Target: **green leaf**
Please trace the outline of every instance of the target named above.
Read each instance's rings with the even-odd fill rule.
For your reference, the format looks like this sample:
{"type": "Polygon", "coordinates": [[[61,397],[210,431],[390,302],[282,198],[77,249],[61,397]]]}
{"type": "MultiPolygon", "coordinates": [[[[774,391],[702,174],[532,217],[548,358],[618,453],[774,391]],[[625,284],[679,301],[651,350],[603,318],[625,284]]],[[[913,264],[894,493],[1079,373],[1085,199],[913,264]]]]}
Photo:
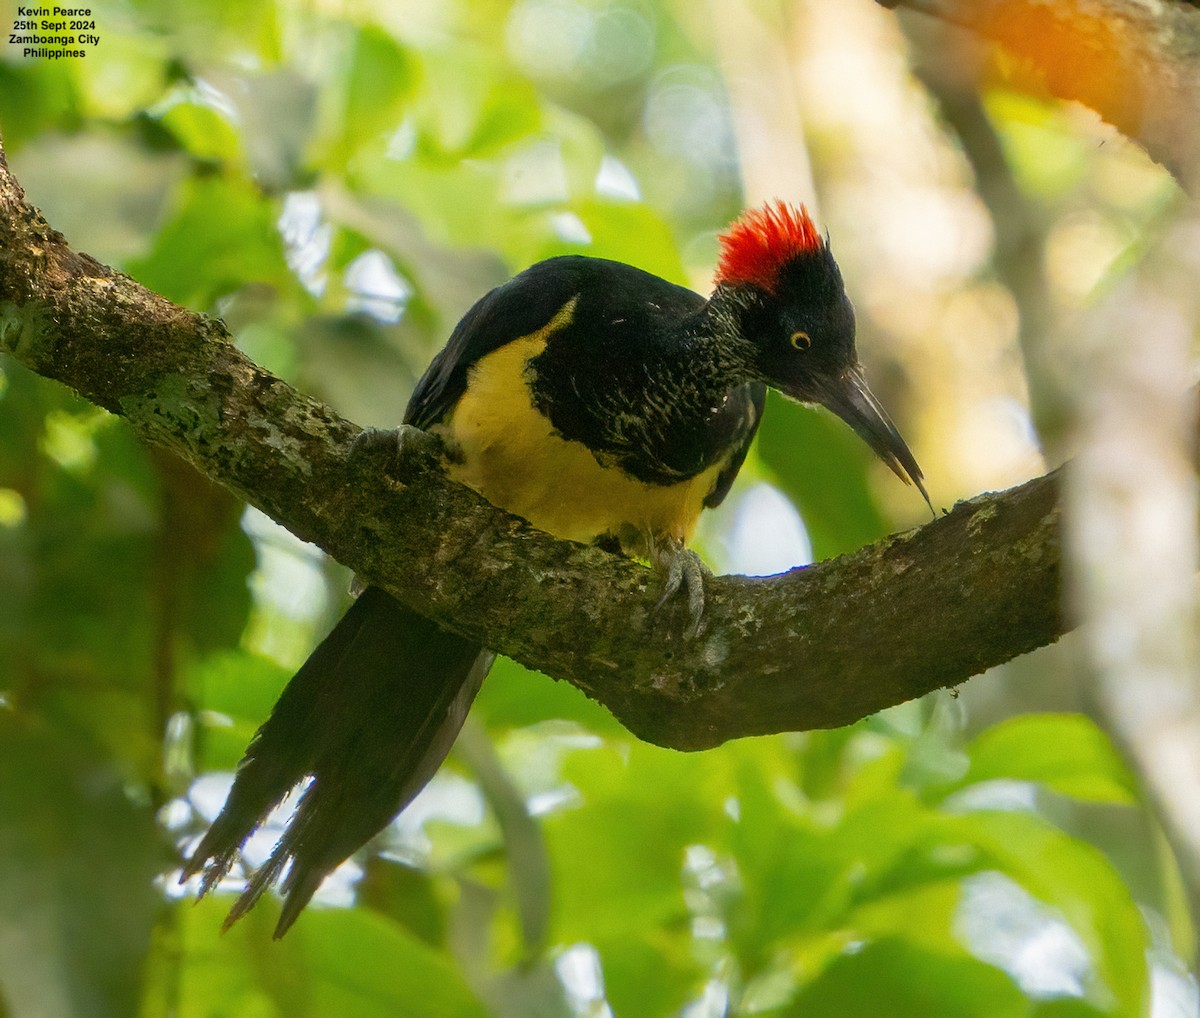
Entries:
{"type": "Polygon", "coordinates": [[[497,147],[534,133],[541,117],[537,110],[537,98],[527,83],[509,74],[503,64],[491,54],[472,46],[438,48],[433,59],[425,60],[420,102],[414,111],[417,116],[421,150],[425,156],[440,161],[493,155],[497,147]],[[508,97],[510,90],[530,100],[517,116],[508,97]]]}
{"type": "Polygon", "coordinates": [[[1073,997],[1064,997],[1050,1000],[1042,1000],[1034,1002],[1030,1012],[1030,1018],[1104,1018],[1113,1012],[1099,1008],[1082,999],[1073,997]]]}
{"type": "Polygon", "coordinates": [[[1065,126],[1066,113],[1060,106],[1015,90],[996,88],[988,91],[985,97],[990,119],[996,124],[998,137],[1004,148],[1005,161],[1011,168],[1022,190],[1031,194],[1051,198],[1067,196],[1077,190],[1089,169],[1085,153],[1086,139],[1065,126]]]}
{"type": "Polygon", "coordinates": [[[1090,719],[1078,714],[1036,714],[1014,717],[993,726],[977,736],[969,748],[970,768],[956,789],[989,780],[1002,779],[1036,782],[1065,796],[1092,802],[1132,804],[1138,801],[1137,781],[1107,737],[1090,719]]]}
{"type": "Polygon", "coordinates": [[[696,995],[703,982],[704,971],[688,947],[688,938],[679,936],[626,936],[598,940],[596,946],[602,959],[605,995],[615,1015],[675,1015],[680,1013],[687,999],[696,995]]]}
{"type": "Polygon", "coordinates": [[[400,926],[369,909],[309,907],[284,940],[272,943],[271,932],[276,915],[266,902],[224,935],[219,931],[230,900],[219,895],[196,904],[179,903],[173,916],[176,942],[166,935],[158,941],[148,963],[151,993],[143,1007],[143,1015],[174,1013],[181,1018],[211,1018],[218,1015],[285,1015],[289,1018],[323,1018],[330,1015],[353,1015],[357,1018],[394,1018],[398,1015],[419,1015],[423,1018],[471,1018],[487,1014],[448,955],[427,945],[400,926]]]}
{"type": "Polygon", "coordinates": [[[740,892],[729,910],[729,937],[748,976],[755,974],[771,962],[783,946],[811,938],[822,939],[827,931],[839,927],[848,907],[847,870],[858,863],[856,857],[839,858],[822,832],[805,823],[765,824],[757,816],[744,782],[739,797],[741,820],[730,836],[739,872],[744,875],[740,892]]]}
{"type": "Polygon", "coordinates": [[[510,659],[501,657],[496,660],[472,709],[473,715],[483,721],[492,730],[528,726],[547,721],[572,721],[597,734],[623,736],[626,732],[609,711],[569,682],[554,679],[529,669],[510,659]]]}
{"type": "Polygon", "coordinates": [[[801,514],[810,537],[816,561],[853,550],[885,535],[890,530],[872,495],[868,473],[874,466],[869,450],[848,427],[827,412],[800,406],[771,392],[759,433],[758,450],[762,463],[774,473],[777,485],[788,494],[801,514]]]}
{"type": "Polygon", "coordinates": [[[267,658],[237,649],[210,654],[192,663],[185,675],[185,687],[188,701],[200,711],[200,727],[196,737],[196,765],[200,772],[234,770],[258,728],[267,718],[290,676],[290,672],[267,658]]]}
{"type": "Polygon", "coordinates": [[[195,102],[185,101],[172,104],[160,117],[160,124],[171,132],[187,152],[196,159],[230,163],[239,161],[242,157],[240,138],[226,117],[210,106],[195,102]]]}
{"type": "Polygon", "coordinates": [[[43,713],[74,736],[108,746],[124,774],[137,781],[152,781],[158,774],[160,733],[152,721],[148,689],[157,609],[151,594],[156,531],[161,507],[158,488],[144,448],[118,419],[88,407],[63,389],[10,364],[0,417],[0,441],[13,457],[0,453],[0,488],[12,487],[33,510],[0,539],[0,578],[3,582],[3,620],[0,624],[0,689],[16,692],[15,700],[43,713]]]}
{"type": "Polygon", "coordinates": [[[62,1018],[136,1014],[142,966],[160,904],[153,883],[163,859],[151,808],[132,799],[105,752],[76,735],[64,735],[31,718],[0,707],[0,875],[0,976],[3,1002],[15,1014],[62,1018]]]}
{"type": "Polygon", "coordinates": [[[901,937],[912,946],[947,955],[962,953],[963,949],[955,934],[954,920],[962,892],[961,880],[956,874],[953,879],[919,881],[896,892],[871,898],[853,910],[849,923],[855,935],[873,938],[901,937]]]}
{"type": "Polygon", "coordinates": [[[192,702],[205,709],[219,712],[232,718],[260,723],[278,698],[291,675],[290,671],[268,658],[238,648],[215,653],[197,661],[189,668],[185,677],[187,695],[192,702]]]}
{"type": "Polygon", "coordinates": [[[593,240],[586,253],[600,257],[623,261],[677,282],[685,282],[686,278],[674,234],[661,215],[647,205],[596,198],[572,202],[569,207],[577,214],[593,240]]]}
{"type": "Polygon", "coordinates": [[[577,750],[564,762],[564,777],[580,791],[581,805],[546,816],[543,826],[554,869],[555,919],[551,937],[561,942],[639,936],[657,936],[662,928],[687,921],[681,882],[687,846],[705,843],[725,821],[720,805],[732,790],[721,754],[680,754],[639,743],[622,743],[615,740],[598,748],[577,750]]]}
{"type": "MultiPolygon", "coordinates": [[[[909,846],[914,818],[919,815],[914,798],[890,785],[893,795],[872,799],[877,808],[855,810],[855,818],[846,826],[843,799],[829,797],[823,808],[811,807],[783,778],[797,765],[788,759],[784,739],[768,739],[734,744],[722,751],[737,758],[736,783],[737,820],[727,827],[725,841],[740,876],[740,886],[726,907],[730,940],[747,975],[756,975],[786,948],[806,954],[827,954],[829,932],[837,930],[837,945],[845,940],[847,917],[866,883],[876,879],[909,846]]],[[[822,754],[829,740],[822,738],[804,740],[822,754]]]]}
{"type": "Polygon", "coordinates": [[[11,159],[26,142],[46,132],[77,129],[79,125],[81,100],[74,76],[70,72],[69,61],[26,60],[18,61],[2,60],[0,64],[0,118],[7,155],[11,159]]]}
{"type": "Polygon", "coordinates": [[[499,247],[510,242],[507,232],[511,217],[506,214],[499,202],[499,171],[494,164],[476,161],[455,161],[448,166],[419,153],[403,161],[374,159],[365,162],[355,175],[360,194],[387,199],[387,203],[412,209],[431,238],[439,243],[465,247],[499,247]]]}
{"type": "Polygon", "coordinates": [[[247,180],[212,176],[192,179],[181,185],[176,213],[157,235],[150,253],[127,264],[125,270],[145,285],[174,301],[199,310],[210,310],[217,298],[251,282],[272,283],[282,288],[290,285],[293,279],[284,259],[282,240],[275,225],[277,210],[247,180]]]}
{"type": "Polygon", "coordinates": [[[385,915],[431,947],[439,949],[446,947],[447,919],[442,903],[439,898],[435,879],[423,870],[399,862],[382,854],[368,853],[364,860],[364,875],[357,888],[359,907],[369,907],[385,915]]]}
{"type": "Polygon", "coordinates": [[[478,111],[477,120],[467,145],[467,154],[473,158],[492,158],[501,154],[505,148],[526,138],[537,137],[543,129],[545,115],[540,97],[530,84],[516,78],[508,77],[497,81],[491,90],[485,95],[478,111]]]}
{"type": "Polygon", "coordinates": [[[990,1018],[1022,1018],[1030,1013],[1028,1000],[1012,980],[1000,970],[968,957],[938,954],[897,938],[874,941],[836,959],[819,977],[805,988],[785,1014],[798,1016],[887,1016],[891,1018],[975,1018],[985,1014],[990,1018]]]}
{"type": "Polygon", "coordinates": [[[398,128],[405,113],[404,102],[410,95],[419,77],[419,65],[412,55],[387,33],[375,26],[350,27],[342,23],[326,27],[328,32],[349,36],[344,55],[336,66],[330,87],[324,90],[324,96],[336,96],[341,102],[327,102],[325,137],[322,141],[319,159],[326,171],[341,172],[363,146],[377,141],[398,128]]]}
{"type": "Polygon", "coordinates": [[[1012,878],[1036,898],[1057,909],[1080,937],[1091,956],[1098,982],[1087,987],[1089,999],[1122,1015],[1142,1015],[1149,988],[1147,965],[1148,932],[1130,892],[1103,854],[1096,847],[1068,836],[1035,815],[1011,812],[982,812],[947,818],[946,840],[958,836],[985,853],[989,865],[1012,878]]]}
{"type": "Polygon", "coordinates": [[[269,62],[278,58],[280,5],[271,2],[256,4],[232,4],[224,0],[188,0],[187,4],[166,0],[135,0],[131,5],[138,19],[132,28],[143,47],[158,36],[165,36],[170,51],[178,56],[196,58],[198,62],[212,62],[215,54],[221,54],[226,58],[246,60],[252,57],[258,62],[269,62]]]}
{"type": "Polygon", "coordinates": [[[136,116],[139,111],[154,103],[160,95],[167,69],[168,50],[161,40],[135,29],[127,34],[115,30],[116,24],[101,24],[99,12],[93,6],[92,11],[97,14],[96,25],[103,42],[90,50],[87,59],[69,61],[77,81],[86,116],[95,120],[117,122],[136,116]]]}

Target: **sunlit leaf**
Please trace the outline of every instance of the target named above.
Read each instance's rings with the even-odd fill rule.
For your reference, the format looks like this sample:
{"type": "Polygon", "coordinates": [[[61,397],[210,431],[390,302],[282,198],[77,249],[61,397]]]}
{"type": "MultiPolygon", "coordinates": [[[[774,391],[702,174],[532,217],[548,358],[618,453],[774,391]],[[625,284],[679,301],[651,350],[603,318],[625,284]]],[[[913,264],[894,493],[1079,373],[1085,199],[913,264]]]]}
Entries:
{"type": "Polygon", "coordinates": [[[887,1015],[891,1018],[976,1018],[983,1013],[992,1018],[1021,1018],[1030,1014],[1029,1001],[1008,976],[989,965],[967,957],[939,954],[898,939],[884,939],[853,948],[828,967],[819,978],[805,988],[785,1014],[798,1016],[835,1015],[887,1015]]]}
{"type": "Polygon", "coordinates": [[[164,34],[174,52],[191,57],[203,58],[217,52],[234,57],[251,55],[273,59],[276,55],[279,5],[270,2],[250,5],[231,4],[222,0],[190,0],[186,3],[177,3],[172,0],[136,0],[132,5],[138,16],[134,32],[164,34]]]}
{"type": "Polygon", "coordinates": [[[416,61],[394,38],[377,27],[368,25],[351,29],[343,25],[329,28],[332,33],[349,37],[344,55],[337,68],[337,82],[328,92],[342,101],[325,115],[330,124],[324,129],[328,136],[323,142],[323,161],[329,170],[341,170],[363,144],[395,131],[399,126],[405,113],[402,103],[415,84],[419,71],[416,61]]]}
{"type": "Polygon", "coordinates": [[[1065,194],[1077,187],[1088,168],[1080,147],[1086,143],[1082,138],[1063,128],[1064,111],[1060,105],[1008,89],[990,89],[986,95],[987,107],[995,116],[999,136],[1009,161],[1022,186],[1033,193],[1051,197],[1065,194]]]}
{"type": "Polygon", "coordinates": [[[177,212],[157,236],[152,251],[125,266],[141,283],[184,305],[201,310],[211,307],[216,298],[249,282],[267,282],[286,287],[292,280],[283,255],[283,245],[275,224],[277,210],[247,181],[214,176],[192,179],[181,188],[177,212]]]}
{"type": "Polygon", "coordinates": [[[607,710],[567,681],[556,681],[540,673],[534,672],[507,658],[499,658],[494,665],[473,708],[474,715],[485,721],[490,729],[526,726],[549,720],[570,720],[598,734],[622,735],[626,732],[607,710]]]}
{"type": "Polygon", "coordinates": [[[144,33],[135,36],[111,31],[97,8],[90,8],[95,16],[95,33],[102,37],[103,43],[92,46],[87,59],[71,61],[71,70],[75,72],[86,115],[97,120],[107,119],[115,122],[135,115],[158,99],[167,73],[168,47],[159,39],[144,33]]]}
{"type": "Polygon", "coordinates": [[[586,253],[627,262],[678,283],[685,283],[686,279],[673,236],[661,218],[643,204],[595,199],[572,203],[571,207],[592,240],[586,253]]]}
{"type": "Polygon", "coordinates": [[[683,755],[639,744],[613,744],[594,749],[582,749],[570,755],[564,767],[564,776],[580,791],[581,805],[549,815],[543,822],[554,868],[555,910],[553,937],[564,942],[628,935],[630,916],[638,916],[638,929],[650,937],[655,929],[686,922],[681,879],[688,845],[703,843],[721,820],[720,805],[730,784],[718,755],[683,755]]]}
{"type": "Polygon", "coordinates": [[[290,676],[289,672],[270,660],[241,650],[228,650],[198,659],[187,671],[186,690],[189,702],[198,710],[200,726],[195,739],[196,762],[201,772],[216,770],[233,771],[241,759],[255,731],[264,722],[290,676]]]}
{"type": "Polygon", "coordinates": [[[970,767],[960,786],[996,779],[1004,779],[1036,782],[1061,794],[1086,801],[1133,804],[1138,799],[1136,780],[1105,734],[1086,716],[1075,714],[1020,715],[1000,723],[981,733],[969,747],[970,767]]]}
{"type": "Polygon", "coordinates": [[[912,946],[947,955],[959,954],[964,950],[954,931],[954,919],[961,895],[961,882],[956,873],[952,878],[919,882],[895,893],[874,897],[853,909],[850,924],[856,936],[877,937],[901,937],[912,946]]]}
{"type": "Polygon", "coordinates": [[[487,1013],[460,976],[450,956],[418,940],[403,928],[369,909],[310,908],[284,940],[274,944],[270,938],[274,918],[269,907],[257,909],[224,936],[219,932],[229,901],[220,897],[180,906],[175,915],[177,944],[161,937],[149,962],[152,980],[162,991],[174,989],[176,1003],[169,1009],[183,1018],[209,1018],[214,1015],[282,1015],[311,1018],[337,1014],[385,1018],[411,1014],[439,1018],[466,1018],[487,1013]],[[175,986],[166,982],[168,972],[175,986]]]}
{"type": "Polygon", "coordinates": [[[698,994],[703,984],[704,970],[688,947],[687,938],[665,933],[660,935],[615,937],[597,940],[596,946],[602,960],[605,995],[615,1015],[664,1015],[677,1014],[684,1003],[698,994]]]}
{"type": "Polygon", "coordinates": [[[241,156],[240,139],[226,117],[210,106],[194,102],[179,102],[167,109],[160,118],[161,124],[174,135],[189,154],[198,159],[219,162],[233,162],[241,156]]]}
{"type": "Polygon", "coordinates": [[[1117,1014],[1140,1014],[1148,992],[1146,959],[1147,929],[1129,891],[1104,855],[1096,847],[1062,833],[1041,818],[1023,813],[978,812],[948,819],[947,836],[957,833],[987,855],[990,865],[1013,879],[1036,898],[1059,910],[1089,950],[1098,980],[1090,989],[1089,999],[1103,1007],[1116,1006],[1117,1014]]]}

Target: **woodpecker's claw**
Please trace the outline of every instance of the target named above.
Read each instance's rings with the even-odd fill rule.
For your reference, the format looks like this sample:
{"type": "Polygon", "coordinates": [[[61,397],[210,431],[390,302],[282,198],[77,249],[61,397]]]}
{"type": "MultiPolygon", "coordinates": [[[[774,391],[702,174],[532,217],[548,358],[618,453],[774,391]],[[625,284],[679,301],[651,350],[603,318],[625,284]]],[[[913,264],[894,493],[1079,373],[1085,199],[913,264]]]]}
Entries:
{"type": "Polygon", "coordinates": [[[398,475],[405,464],[413,464],[423,461],[430,463],[439,461],[444,451],[444,446],[439,436],[409,425],[402,425],[394,429],[365,428],[353,438],[350,448],[350,456],[354,458],[390,453],[394,455],[393,465],[398,475]]]}
{"type": "Polygon", "coordinates": [[[350,448],[350,455],[354,457],[370,453],[379,448],[390,446],[394,449],[398,449],[400,444],[400,434],[399,429],[383,429],[372,427],[362,428],[353,438],[350,448]]]}
{"type": "Polygon", "coordinates": [[[696,552],[684,546],[682,542],[672,538],[651,542],[651,560],[656,570],[664,575],[664,587],[655,607],[657,611],[682,588],[686,589],[690,622],[685,634],[689,640],[698,634],[702,622],[705,602],[704,583],[705,577],[711,575],[696,552]]]}

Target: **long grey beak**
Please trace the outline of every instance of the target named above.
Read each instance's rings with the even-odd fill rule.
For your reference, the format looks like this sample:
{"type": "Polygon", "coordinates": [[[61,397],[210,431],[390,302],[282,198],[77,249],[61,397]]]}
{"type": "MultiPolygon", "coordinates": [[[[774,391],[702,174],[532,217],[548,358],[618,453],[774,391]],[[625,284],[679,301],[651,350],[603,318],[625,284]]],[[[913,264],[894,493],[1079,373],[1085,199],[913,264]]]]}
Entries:
{"type": "Polygon", "coordinates": [[[906,483],[914,483],[933,512],[933,507],[923,483],[923,474],[914,457],[885,410],[869,389],[860,366],[856,364],[821,390],[819,401],[846,422],[872,449],[895,474],[906,483]]]}

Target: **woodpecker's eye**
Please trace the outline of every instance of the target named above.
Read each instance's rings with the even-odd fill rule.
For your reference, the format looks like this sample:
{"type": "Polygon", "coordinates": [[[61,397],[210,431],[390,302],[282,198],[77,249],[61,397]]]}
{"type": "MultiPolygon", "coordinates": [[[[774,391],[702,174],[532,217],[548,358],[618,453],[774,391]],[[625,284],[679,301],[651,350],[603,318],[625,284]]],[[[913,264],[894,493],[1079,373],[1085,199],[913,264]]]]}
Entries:
{"type": "Polygon", "coordinates": [[[810,348],[812,340],[809,334],[801,330],[792,333],[790,337],[790,342],[793,348],[799,351],[804,351],[810,348]]]}

